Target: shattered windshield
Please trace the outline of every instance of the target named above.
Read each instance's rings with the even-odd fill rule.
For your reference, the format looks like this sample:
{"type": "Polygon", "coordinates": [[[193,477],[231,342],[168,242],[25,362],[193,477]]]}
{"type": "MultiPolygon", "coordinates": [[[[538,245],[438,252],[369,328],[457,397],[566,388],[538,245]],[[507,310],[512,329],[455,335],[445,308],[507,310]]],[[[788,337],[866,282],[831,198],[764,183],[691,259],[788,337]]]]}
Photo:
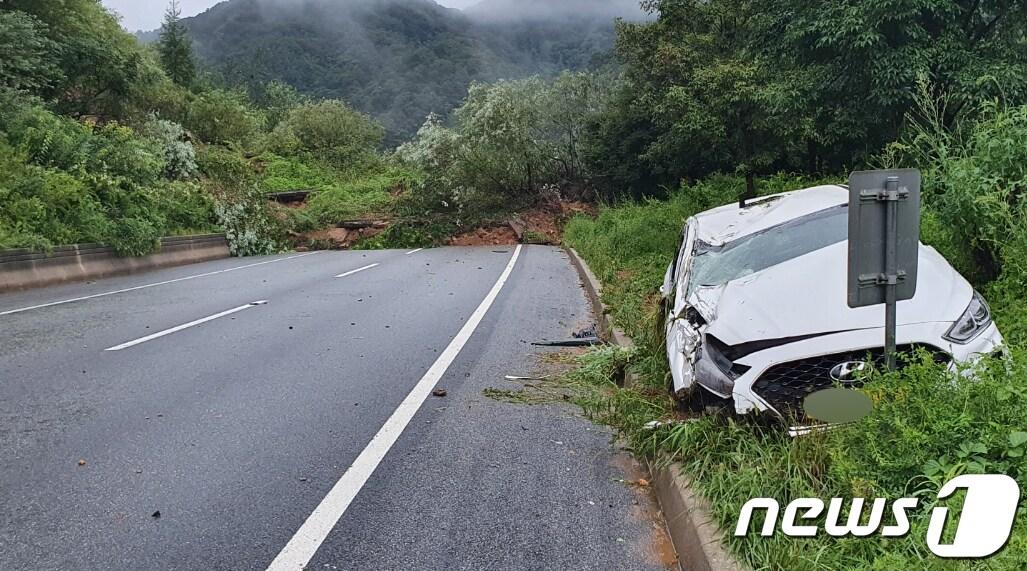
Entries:
{"type": "Polygon", "coordinates": [[[808,215],[719,246],[700,243],[695,254],[688,290],[689,295],[698,287],[715,287],[837,243],[847,239],[848,225],[847,206],[842,205],[808,215]]]}

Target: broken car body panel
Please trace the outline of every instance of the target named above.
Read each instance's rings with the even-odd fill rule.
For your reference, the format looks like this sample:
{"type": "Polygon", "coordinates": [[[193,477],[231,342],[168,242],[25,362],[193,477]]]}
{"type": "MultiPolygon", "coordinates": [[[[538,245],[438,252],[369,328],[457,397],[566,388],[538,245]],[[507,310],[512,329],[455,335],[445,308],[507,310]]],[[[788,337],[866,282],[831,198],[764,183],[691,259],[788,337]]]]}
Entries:
{"type": "MultiPolygon", "coordinates": [[[[669,309],[666,330],[667,349],[675,394],[683,398],[698,386],[721,397],[733,399],[737,413],[768,410],[783,416],[795,413],[795,403],[804,395],[844,379],[830,379],[831,370],[851,370],[856,363],[883,352],[884,306],[849,308],[846,297],[848,189],[840,186],[822,186],[763,198],[751,206],[727,205],[688,219],[678,257],[668,270],[662,291],[669,309]]],[[[898,303],[898,345],[903,349],[923,348],[939,359],[959,364],[994,353],[1004,341],[991,319],[964,344],[948,340],[948,333],[967,310],[975,294],[971,285],[934,249],[921,244],[916,296],[898,303]]]]}

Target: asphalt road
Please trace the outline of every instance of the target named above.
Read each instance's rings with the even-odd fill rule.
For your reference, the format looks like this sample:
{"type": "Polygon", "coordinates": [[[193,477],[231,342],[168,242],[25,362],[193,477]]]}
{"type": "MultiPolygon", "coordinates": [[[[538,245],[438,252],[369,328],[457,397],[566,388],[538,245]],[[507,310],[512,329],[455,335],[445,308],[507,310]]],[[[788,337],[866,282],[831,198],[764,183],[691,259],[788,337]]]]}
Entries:
{"type": "Polygon", "coordinates": [[[531,406],[491,400],[481,393],[487,387],[511,388],[503,375],[532,373],[539,364],[535,339],[561,339],[593,320],[571,265],[559,248],[524,247],[513,265],[515,248],[451,248],[419,251],[327,252],[219,261],[123,277],[0,296],[0,570],[307,569],[667,569],[657,522],[649,496],[619,481],[636,477],[606,430],[589,423],[571,406],[531,406]],[[447,390],[445,397],[427,395],[435,387],[447,390]]]}

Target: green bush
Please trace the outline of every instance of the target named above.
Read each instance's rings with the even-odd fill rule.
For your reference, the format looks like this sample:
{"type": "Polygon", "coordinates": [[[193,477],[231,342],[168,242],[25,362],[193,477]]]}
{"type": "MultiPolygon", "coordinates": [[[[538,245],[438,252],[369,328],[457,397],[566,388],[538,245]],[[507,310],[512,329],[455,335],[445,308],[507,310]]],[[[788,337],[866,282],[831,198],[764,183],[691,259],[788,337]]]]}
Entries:
{"type": "Polygon", "coordinates": [[[974,113],[975,120],[965,118],[958,129],[948,129],[945,121],[947,101],[931,99],[927,84],[921,84],[916,108],[907,117],[908,128],[903,139],[891,145],[881,161],[887,166],[917,164],[924,173],[923,201],[925,205],[924,240],[934,245],[953,262],[960,271],[977,282],[984,282],[997,278],[1007,263],[1021,269],[1021,257],[1007,254],[1006,250],[1019,251],[1020,245],[1027,241],[1027,202],[1022,198],[1027,180],[1027,106],[1004,108],[989,104],[974,113]]]}
{"type": "Polygon", "coordinates": [[[241,153],[236,150],[215,146],[198,148],[197,161],[200,172],[204,175],[211,190],[218,195],[229,193],[234,189],[251,186],[257,182],[258,177],[252,165],[241,153]]]}
{"type": "Polygon", "coordinates": [[[37,105],[22,103],[0,112],[0,145],[0,198],[6,204],[0,215],[4,245],[45,249],[58,245],[85,242],[97,242],[109,245],[122,255],[139,255],[153,252],[162,235],[192,231],[209,231],[216,228],[213,218],[213,204],[193,187],[182,187],[168,182],[166,157],[158,142],[138,136],[132,129],[113,122],[95,128],[57,115],[37,105]]]}
{"type": "Polygon", "coordinates": [[[381,142],[384,136],[384,129],[374,120],[350,108],[338,100],[325,100],[317,102],[301,104],[291,109],[276,127],[271,136],[271,147],[279,153],[290,154],[305,152],[311,153],[338,166],[342,166],[354,160],[360,160],[360,156],[372,152],[381,142]]]}
{"type": "Polygon", "coordinates": [[[217,232],[219,229],[214,212],[215,199],[199,185],[191,182],[171,182],[166,184],[153,193],[154,208],[163,214],[165,222],[165,235],[182,235],[217,232]]]}
{"type": "Polygon", "coordinates": [[[283,156],[271,153],[266,153],[259,158],[263,165],[261,177],[261,185],[268,192],[279,192],[299,190],[320,190],[329,188],[345,175],[338,170],[311,156],[283,156]]]}
{"type": "Polygon", "coordinates": [[[143,134],[157,145],[162,152],[164,161],[163,176],[171,180],[189,180],[198,174],[195,149],[192,144],[186,138],[185,132],[182,126],[170,121],[152,118],[144,125],[143,134]]]}
{"type": "Polygon", "coordinates": [[[80,242],[102,242],[108,234],[110,222],[105,215],[103,206],[83,182],[66,173],[28,164],[24,156],[0,141],[0,201],[4,206],[0,211],[0,224],[6,231],[6,247],[26,247],[38,249],[48,249],[58,245],[80,242]]]}
{"type": "Polygon", "coordinates": [[[0,130],[6,133],[9,142],[26,153],[28,159],[38,165],[69,171],[79,171],[88,161],[88,143],[91,133],[89,128],[69,118],[59,116],[39,106],[25,106],[8,111],[3,114],[0,130]]]}
{"type": "Polygon", "coordinates": [[[198,95],[189,105],[183,123],[185,128],[204,142],[224,145],[231,144],[244,145],[253,142],[264,126],[264,118],[250,106],[244,94],[236,92],[214,89],[198,95]]]}
{"type": "Polygon", "coordinates": [[[137,136],[131,128],[112,122],[94,129],[87,139],[86,150],[86,160],[83,166],[83,174],[89,176],[104,176],[118,180],[124,187],[142,188],[154,186],[160,181],[167,165],[161,148],[155,142],[137,136]]]}

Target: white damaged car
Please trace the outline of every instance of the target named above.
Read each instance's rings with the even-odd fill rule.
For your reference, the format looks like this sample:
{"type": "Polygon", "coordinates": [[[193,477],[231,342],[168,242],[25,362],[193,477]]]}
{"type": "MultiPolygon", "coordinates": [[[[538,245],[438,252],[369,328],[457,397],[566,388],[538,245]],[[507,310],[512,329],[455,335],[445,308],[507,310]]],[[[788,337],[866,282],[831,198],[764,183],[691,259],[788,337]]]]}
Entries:
{"type": "MultiPolygon", "coordinates": [[[[711,395],[732,401],[737,414],[766,410],[787,420],[801,419],[804,398],[817,390],[858,382],[868,357],[883,359],[884,305],[851,309],[847,304],[848,188],[830,185],[765,197],[747,203],[724,206],[694,216],[686,222],[677,259],[668,268],[661,291],[666,316],[666,342],[674,394],[684,402],[705,403],[711,395]]],[[[897,344],[900,352],[923,347],[941,362],[959,363],[998,353],[1004,343],[984,299],[934,248],[920,244],[916,297],[897,303],[897,344]]]]}

